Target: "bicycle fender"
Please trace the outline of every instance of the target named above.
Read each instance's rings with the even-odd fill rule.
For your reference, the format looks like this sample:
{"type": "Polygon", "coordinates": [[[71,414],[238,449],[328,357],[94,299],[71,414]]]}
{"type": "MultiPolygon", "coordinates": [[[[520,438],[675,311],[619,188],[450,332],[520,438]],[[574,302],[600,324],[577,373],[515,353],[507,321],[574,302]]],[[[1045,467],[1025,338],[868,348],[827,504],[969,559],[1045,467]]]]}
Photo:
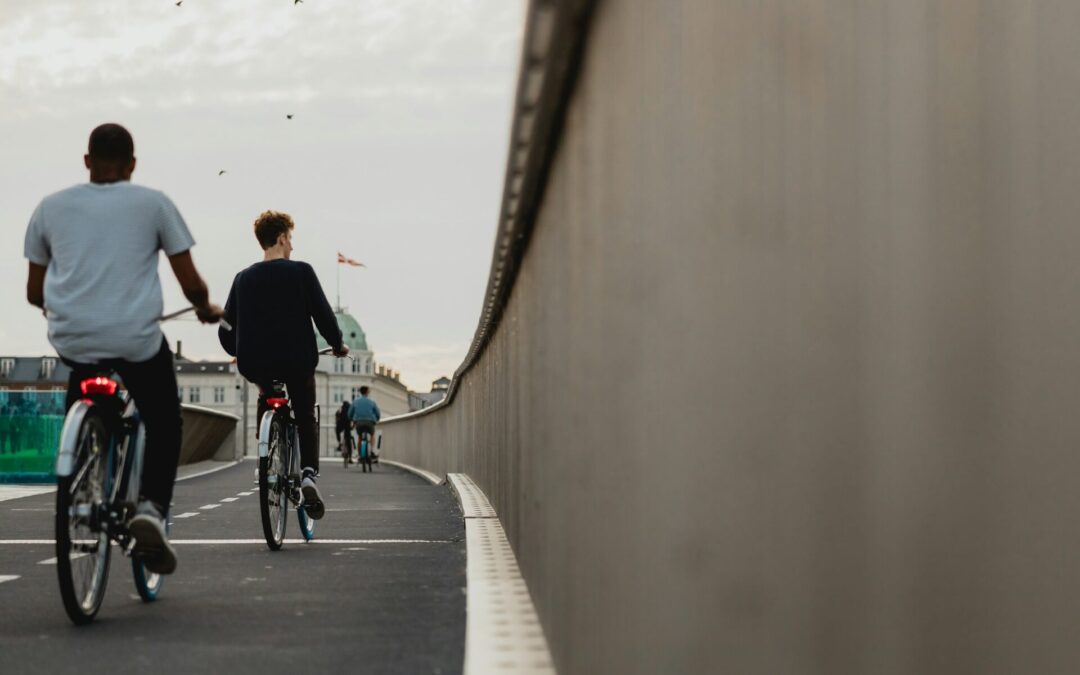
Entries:
{"type": "Polygon", "coordinates": [[[55,472],[58,477],[68,477],[73,474],[76,460],[75,456],[79,430],[86,415],[94,404],[86,399],[79,399],[71,408],[67,414],[61,431],[59,448],[55,465],[55,472]]]}
{"type": "Polygon", "coordinates": [[[268,457],[268,444],[270,432],[270,428],[274,414],[274,411],[266,411],[261,419],[260,426],[258,448],[258,457],[263,458],[268,457]]]}

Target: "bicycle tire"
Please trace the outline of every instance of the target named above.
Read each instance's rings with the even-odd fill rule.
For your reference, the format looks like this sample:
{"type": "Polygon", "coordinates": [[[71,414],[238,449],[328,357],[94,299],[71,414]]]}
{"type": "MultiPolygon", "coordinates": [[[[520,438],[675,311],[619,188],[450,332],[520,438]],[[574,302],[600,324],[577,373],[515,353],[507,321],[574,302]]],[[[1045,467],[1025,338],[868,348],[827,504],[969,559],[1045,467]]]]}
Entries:
{"type": "Polygon", "coordinates": [[[156,600],[163,584],[163,575],[152,573],[147,570],[143,561],[136,556],[132,556],[132,563],[134,582],[138,594],[143,601],[148,603],[156,600]]]}
{"type": "Polygon", "coordinates": [[[102,530],[93,531],[98,510],[109,492],[108,480],[111,467],[110,438],[103,419],[92,411],[82,420],[77,437],[75,469],[70,476],[58,479],[55,522],[57,573],[61,596],[66,613],[75,625],[84,625],[92,622],[101,606],[107,586],[111,549],[108,533],[102,530]]]}
{"type": "Polygon", "coordinates": [[[311,541],[314,539],[317,521],[308,516],[303,505],[296,509],[301,532],[305,541],[311,541]]]}
{"type": "Polygon", "coordinates": [[[285,433],[283,421],[276,413],[270,425],[267,456],[259,458],[259,495],[261,520],[265,540],[270,550],[276,551],[283,547],[288,501],[285,491],[287,487],[284,464],[285,433]]]}

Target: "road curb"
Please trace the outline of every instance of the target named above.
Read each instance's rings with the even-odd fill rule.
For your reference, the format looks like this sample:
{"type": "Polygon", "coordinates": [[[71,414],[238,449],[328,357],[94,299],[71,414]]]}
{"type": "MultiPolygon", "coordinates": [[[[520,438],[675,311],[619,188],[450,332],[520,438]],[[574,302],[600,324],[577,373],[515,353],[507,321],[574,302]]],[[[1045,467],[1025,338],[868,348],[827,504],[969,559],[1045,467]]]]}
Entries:
{"type": "Polygon", "coordinates": [[[429,481],[434,485],[440,485],[446,483],[445,479],[439,477],[438,475],[415,466],[400,462],[379,457],[379,463],[397,467],[417,475],[429,481]]]}
{"type": "Polygon", "coordinates": [[[467,614],[464,674],[513,673],[556,674],[549,647],[536,613],[533,601],[497,514],[484,493],[467,474],[451,473],[446,477],[459,501],[465,518],[467,554],[467,614]]]}

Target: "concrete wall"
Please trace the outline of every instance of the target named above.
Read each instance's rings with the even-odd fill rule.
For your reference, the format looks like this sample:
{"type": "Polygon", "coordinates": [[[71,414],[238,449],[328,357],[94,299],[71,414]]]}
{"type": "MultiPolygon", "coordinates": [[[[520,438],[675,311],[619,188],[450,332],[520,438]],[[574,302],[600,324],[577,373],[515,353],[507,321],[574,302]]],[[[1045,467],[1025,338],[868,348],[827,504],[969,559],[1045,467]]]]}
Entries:
{"type": "Polygon", "coordinates": [[[509,533],[562,673],[1040,673],[1080,671],[1080,413],[1080,2],[1032,0],[606,1],[598,2],[542,206],[503,317],[477,363],[462,374],[450,405],[384,425],[384,453],[438,472],[465,471],[488,493],[509,533]]]}
{"type": "Polygon", "coordinates": [[[227,461],[241,458],[241,449],[237,441],[238,418],[234,415],[183,403],[181,409],[183,420],[183,439],[180,460],[181,465],[207,460],[227,461]]]}

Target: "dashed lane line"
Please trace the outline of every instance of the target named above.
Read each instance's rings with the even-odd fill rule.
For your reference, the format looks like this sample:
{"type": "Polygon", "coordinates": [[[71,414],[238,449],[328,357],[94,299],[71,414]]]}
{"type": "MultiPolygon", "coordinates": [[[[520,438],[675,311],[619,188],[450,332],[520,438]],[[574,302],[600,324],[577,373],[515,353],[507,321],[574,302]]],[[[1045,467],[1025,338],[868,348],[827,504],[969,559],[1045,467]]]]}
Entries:
{"type": "Polygon", "coordinates": [[[198,507],[202,510],[210,510],[215,509],[221,506],[221,504],[217,503],[213,504],[209,504],[198,507]]]}
{"type": "Polygon", "coordinates": [[[239,497],[228,497],[220,499],[222,500],[219,501],[223,503],[228,503],[237,501],[239,497]]]}
{"type": "Polygon", "coordinates": [[[21,577],[18,575],[0,575],[0,583],[16,580],[21,577]]]}
{"type": "Polygon", "coordinates": [[[198,512],[186,512],[173,516],[174,519],[182,519],[189,518],[194,516],[199,515],[198,512]]]}
{"type": "MultiPolygon", "coordinates": [[[[41,565],[56,565],[58,560],[56,557],[54,557],[39,562],[36,564],[41,565]]],[[[87,552],[79,552],[81,553],[70,554],[69,559],[73,560],[79,558],[89,555],[87,552]]]]}
{"type": "Polygon", "coordinates": [[[245,492],[241,492],[237,493],[237,496],[249,496],[255,493],[251,491],[243,491],[245,492]]]}

